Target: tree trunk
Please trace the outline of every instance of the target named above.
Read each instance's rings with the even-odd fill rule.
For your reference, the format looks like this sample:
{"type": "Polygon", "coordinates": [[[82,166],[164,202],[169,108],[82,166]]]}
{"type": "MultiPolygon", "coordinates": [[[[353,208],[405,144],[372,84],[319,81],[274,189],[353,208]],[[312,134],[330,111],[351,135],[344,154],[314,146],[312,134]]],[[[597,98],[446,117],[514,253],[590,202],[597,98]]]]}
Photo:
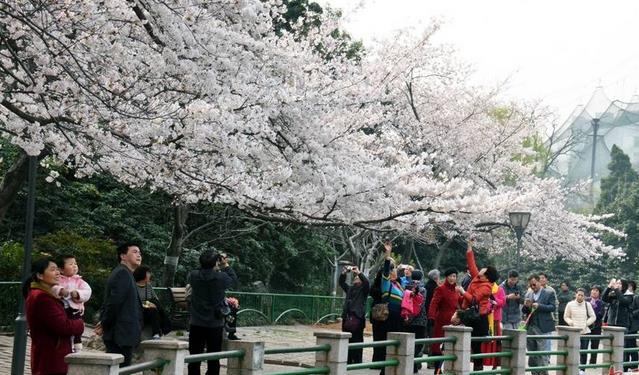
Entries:
{"type": "Polygon", "coordinates": [[[28,157],[25,153],[21,151],[19,157],[15,160],[13,164],[6,173],[0,184],[0,223],[3,220],[8,210],[15,199],[18,193],[24,184],[27,170],[27,165],[28,157]]]}
{"type": "Polygon", "coordinates": [[[185,224],[188,217],[189,208],[188,205],[182,204],[176,204],[174,207],[174,218],[171,241],[168,247],[164,262],[164,269],[162,283],[163,286],[173,286],[179,258],[181,254],[186,231],[185,224]]]}
{"type": "Polygon", "coordinates": [[[438,252],[434,262],[433,269],[439,269],[443,256],[446,251],[450,245],[453,241],[453,238],[449,238],[451,239],[447,239],[445,243],[440,246],[438,246],[438,252]]]}

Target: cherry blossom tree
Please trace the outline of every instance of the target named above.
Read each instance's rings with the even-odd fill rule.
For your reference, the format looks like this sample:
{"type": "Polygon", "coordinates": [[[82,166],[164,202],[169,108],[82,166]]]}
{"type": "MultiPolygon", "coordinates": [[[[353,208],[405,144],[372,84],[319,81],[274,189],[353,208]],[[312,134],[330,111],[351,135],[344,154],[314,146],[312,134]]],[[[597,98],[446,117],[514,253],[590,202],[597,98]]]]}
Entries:
{"type": "Polygon", "coordinates": [[[540,180],[512,157],[525,151],[521,141],[535,131],[535,112],[511,105],[504,116],[496,116],[494,110],[503,107],[493,92],[467,84],[467,70],[447,47],[432,45],[430,36],[437,30],[436,24],[418,39],[402,35],[371,49],[357,61],[336,53],[341,42],[332,37],[336,19],[325,18],[317,29],[305,30],[305,39],[284,30],[274,32],[273,22],[283,10],[279,1],[225,0],[206,2],[191,0],[137,0],[42,2],[31,0],[0,1],[0,63],[2,92],[0,118],[2,136],[32,156],[45,152],[74,168],[79,176],[108,171],[125,184],[167,190],[184,204],[204,200],[228,204],[271,219],[328,226],[345,225],[369,229],[385,226],[417,233],[434,226],[459,234],[490,228],[485,223],[503,226],[507,211],[524,206],[534,212],[526,247],[532,253],[588,255],[614,251],[598,241],[594,231],[609,230],[592,218],[570,213],[562,207],[565,193],[553,179],[540,180]]]}

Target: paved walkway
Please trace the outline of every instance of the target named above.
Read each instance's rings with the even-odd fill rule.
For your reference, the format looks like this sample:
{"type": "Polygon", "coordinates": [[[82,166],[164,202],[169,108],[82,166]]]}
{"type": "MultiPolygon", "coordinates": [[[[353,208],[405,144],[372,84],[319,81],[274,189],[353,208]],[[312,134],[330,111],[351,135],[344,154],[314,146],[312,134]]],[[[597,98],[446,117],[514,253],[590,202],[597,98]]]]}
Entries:
{"type": "MultiPolygon", "coordinates": [[[[259,341],[264,341],[267,348],[312,346],[316,342],[312,332],[320,330],[328,330],[324,327],[314,327],[302,325],[293,326],[238,327],[238,336],[243,339],[259,341]]],[[[266,356],[267,362],[264,369],[266,373],[278,371],[291,371],[296,368],[288,365],[282,365],[280,363],[314,365],[314,353],[293,353],[295,354],[271,355],[266,356]]],[[[12,355],[13,336],[7,335],[0,335],[0,374],[10,374],[12,355]]],[[[349,374],[360,375],[379,374],[379,370],[361,370],[349,372],[349,374]]],[[[91,329],[87,327],[84,337],[85,346],[91,346],[91,337],[93,333],[91,329]]],[[[371,361],[372,349],[365,349],[363,357],[365,362],[371,361]]],[[[27,362],[24,374],[30,375],[29,360],[29,349],[27,349],[27,362]]],[[[433,370],[424,369],[420,370],[420,374],[433,374],[433,370]]],[[[602,374],[596,370],[587,370],[588,375],[602,374]]],[[[226,374],[225,362],[223,359],[221,373],[226,374]]],[[[371,341],[372,337],[365,335],[365,341],[371,341]]],[[[204,365],[202,373],[206,373],[204,365]]]]}

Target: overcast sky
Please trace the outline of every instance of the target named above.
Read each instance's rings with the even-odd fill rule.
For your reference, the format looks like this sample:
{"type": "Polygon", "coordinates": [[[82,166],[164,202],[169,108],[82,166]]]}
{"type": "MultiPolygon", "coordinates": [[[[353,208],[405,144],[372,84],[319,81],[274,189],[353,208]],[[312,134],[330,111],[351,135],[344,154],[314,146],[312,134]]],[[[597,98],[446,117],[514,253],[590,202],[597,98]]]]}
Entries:
{"type": "Polygon", "coordinates": [[[541,101],[555,110],[562,120],[579,104],[585,104],[597,86],[602,86],[608,98],[628,101],[639,92],[639,1],[588,1],[542,0],[528,1],[506,0],[458,1],[448,0],[319,0],[320,5],[329,4],[344,11],[343,27],[366,44],[374,39],[387,37],[398,29],[409,27],[422,31],[434,17],[444,22],[435,40],[453,45],[457,50],[459,57],[475,69],[475,81],[493,86],[509,78],[504,96],[541,101]]]}

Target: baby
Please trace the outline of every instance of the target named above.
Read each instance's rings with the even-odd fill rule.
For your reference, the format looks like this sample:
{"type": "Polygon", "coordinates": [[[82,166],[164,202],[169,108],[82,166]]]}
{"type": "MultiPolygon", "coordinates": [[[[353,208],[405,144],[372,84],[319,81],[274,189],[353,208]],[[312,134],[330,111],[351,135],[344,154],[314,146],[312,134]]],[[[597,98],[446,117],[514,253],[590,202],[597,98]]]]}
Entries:
{"type": "MultiPolygon", "coordinates": [[[[67,314],[70,319],[82,319],[84,312],[84,302],[88,301],[92,292],[90,286],[82,278],[78,273],[78,266],[74,255],[62,255],[58,260],[58,266],[61,272],[59,284],[53,287],[53,293],[61,297],[63,301],[67,314]]],[[[73,336],[73,344],[74,352],[82,351],[82,345],[81,336],[73,336]]]]}

